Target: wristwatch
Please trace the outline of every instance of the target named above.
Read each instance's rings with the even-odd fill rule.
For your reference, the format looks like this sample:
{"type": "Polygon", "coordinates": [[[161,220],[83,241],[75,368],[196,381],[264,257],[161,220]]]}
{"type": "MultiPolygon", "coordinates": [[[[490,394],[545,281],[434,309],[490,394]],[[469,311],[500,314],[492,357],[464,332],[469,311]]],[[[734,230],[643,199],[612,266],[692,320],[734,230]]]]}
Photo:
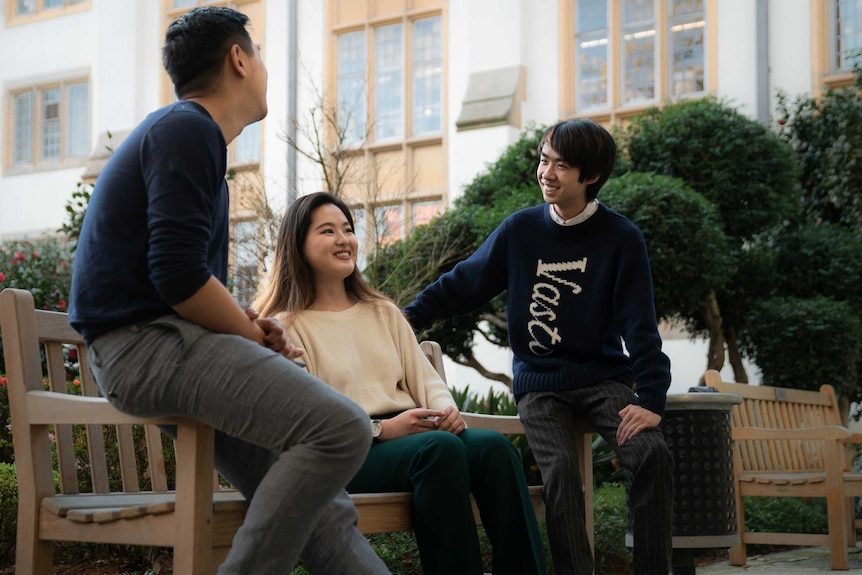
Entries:
{"type": "Polygon", "coordinates": [[[383,427],[382,429],[382,424],[380,419],[372,419],[371,422],[372,437],[375,442],[380,440],[380,436],[382,433],[383,427]]]}

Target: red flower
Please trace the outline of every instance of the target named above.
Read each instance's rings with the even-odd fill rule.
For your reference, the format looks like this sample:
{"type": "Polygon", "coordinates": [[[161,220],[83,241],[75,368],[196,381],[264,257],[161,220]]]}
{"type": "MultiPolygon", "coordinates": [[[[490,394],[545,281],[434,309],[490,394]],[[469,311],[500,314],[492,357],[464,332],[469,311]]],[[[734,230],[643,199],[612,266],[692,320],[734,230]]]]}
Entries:
{"type": "Polygon", "coordinates": [[[60,309],[62,311],[66,310],[67,306],[67,302],[66,301],[61,299],[61,300],[58,301],[58,306],[60,309]]]}
{"type": "Polygon", "coordinates": [[[4,273],[2,272],[0,272],[0,283],[4,282],[6,281],[6,277],[4,273]]]}
{"type": "Polygon", "coordinates": [[[19,252],[16,252],[13,258],[13,261],[19,260],[23,261],[27,258],[23,252],[17,251],[19,252]]]}
{"type": "Polygon", "coordinates": [[[77,378],[73,380],[73,385],[76,386],[80,386],[81,383],[79,379],[78,380],[77,378]]]}
{"type": "Polygon", "coordinates": [[[39,253],[34,251],[31,256],[31,259],[39,259],[40,256],[39,253]]]}
{"type": "Polygon", "coordinates": [[[76,362],[78,359],[78,352],[77,348],[71,348],[68,350],[68,354],[70,361],[76,362]]]}
{"type": "Polygon", "coordinates": [[[8,379],[5,377],[0,377],[0,386],[4,386],[8,383],[8,379]]]}

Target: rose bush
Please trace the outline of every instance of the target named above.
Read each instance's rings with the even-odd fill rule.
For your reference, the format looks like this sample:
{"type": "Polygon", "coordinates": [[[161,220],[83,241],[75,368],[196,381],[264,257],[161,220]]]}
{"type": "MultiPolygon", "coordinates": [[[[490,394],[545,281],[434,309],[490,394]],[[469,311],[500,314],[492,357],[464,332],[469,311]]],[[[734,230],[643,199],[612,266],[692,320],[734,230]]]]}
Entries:
{"type": "MultiPolygon", "coordinates": [[[[25,289],[33,293],[36,308],[58,311],[67,311],[72,271],[72,254],[65,243],[55,238],[44,238],[30,241],[26,240],[4,242],[0,243],[0,290],[11,288],[25,289]]],[[[0,375],[5,374],[5,364],[2,349],[2,337],[0,337],[0,375]]]]}

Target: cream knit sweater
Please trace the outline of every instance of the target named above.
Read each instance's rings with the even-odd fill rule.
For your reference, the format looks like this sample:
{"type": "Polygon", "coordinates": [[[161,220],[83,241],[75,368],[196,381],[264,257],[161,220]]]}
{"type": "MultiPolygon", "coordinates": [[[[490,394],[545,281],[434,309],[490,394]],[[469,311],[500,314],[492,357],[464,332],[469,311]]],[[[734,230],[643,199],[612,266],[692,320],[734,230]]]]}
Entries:
{"type": "MultiPolygon", "coordinates": [[[[390,302],[367,303],[359,302],[347,310],[338,312],[305,310],[297,314],[288,327],[288,332],[294,343],[306,351],[301,360],[307,364],[309,372],[358,403],[370,416],[386,414],[418,407],[441,409],[455,403],[446,385],[421,351],[411,328],[399,309],[390,302]]],[[[285,316],[280,314],[279,319],[287,324],[285,316]]]]}

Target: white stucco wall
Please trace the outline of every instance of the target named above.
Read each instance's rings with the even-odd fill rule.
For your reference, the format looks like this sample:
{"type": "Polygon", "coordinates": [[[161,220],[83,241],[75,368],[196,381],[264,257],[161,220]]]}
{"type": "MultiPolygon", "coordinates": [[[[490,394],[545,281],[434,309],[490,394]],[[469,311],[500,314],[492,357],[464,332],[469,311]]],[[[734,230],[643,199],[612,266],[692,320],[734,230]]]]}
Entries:
{"type": "MultiPolygon", "coordinates": [[[[91,75],[97,46],[95,13],[88,11],[60,18],[21,26],[5,27],[5,21],[0,22],[0,54],[15,56],[3,58],[3,65],[0,69],[0,85],[3,91],[4,113],[0,115],[0,134],[9,130],[5,123],[11,119],[10,109],[12,104],[8,97],[10,90],[77,76],[91,75]],[[38,37],[39,50],[25,50],[22,46],[34,46],[34,36],[38,37]],[[62,57],[46,58],[46,54],[62,55],[62,57]]],[[[4,177],[0,178],[0,240],[24,236],[32,237],[54,232],[65,220],[65,207],[83,167],[38,172],[33,174],[8,175],[15,172],[4,168],[4,177]]]]}
{"type": "Polygon", "coordinates": [[[718,97],[727,99],[744,114],[753,118],[757,110],[757,56],[756,31],[756,0],[722,0],[718,5],[717,25],[718,35],[717,65],[718,69],[718,97]]]}
{"type": "Polygon", "coordinates": [[[264,58],[268,73],[268,87],[267,91],[268,113],[264,121],[261,166],[263,173],[263,180],[269,200],[273,208],[279,210],[285,208],[289,184],[287,169],[287,146],[284,136],[287,130],[290,91],[287,86],[290,33],[288,18],[288,1],[267,3],[264,23],[251,22],[256,30],[264,29],[264,33],[261,43],[264,47],[264,58]]]}
{"type": "MultiPolygon", "coordinates": [[[[310,110],[319,108],[323,85],[324,58],[325,54],[324,3],[317,0],[299,0],[298,11],[298,48],[297,81],[299,85],[297,101],[297,118],[300,126],[309,126],[310,110]]],[[[324,189],[318,167],[310,161],[298,155],[296,182],[299,196],[324,189]]],[[[300,141],[304,141],[302,137],[303,130],[299,129],[297,136],[300,141]]]]}
{"type": "Polygon", "coordinates": [[[770,114],[774,117],[777,101],[776,94],[780,90],[792,98],[802,94],[810,94],[813,88],[811,70],[812,64],[812,48],[811,9],[809,0],[770,0],[768,7],[769,31],[768,48],[770,56],[770,114]]]}

